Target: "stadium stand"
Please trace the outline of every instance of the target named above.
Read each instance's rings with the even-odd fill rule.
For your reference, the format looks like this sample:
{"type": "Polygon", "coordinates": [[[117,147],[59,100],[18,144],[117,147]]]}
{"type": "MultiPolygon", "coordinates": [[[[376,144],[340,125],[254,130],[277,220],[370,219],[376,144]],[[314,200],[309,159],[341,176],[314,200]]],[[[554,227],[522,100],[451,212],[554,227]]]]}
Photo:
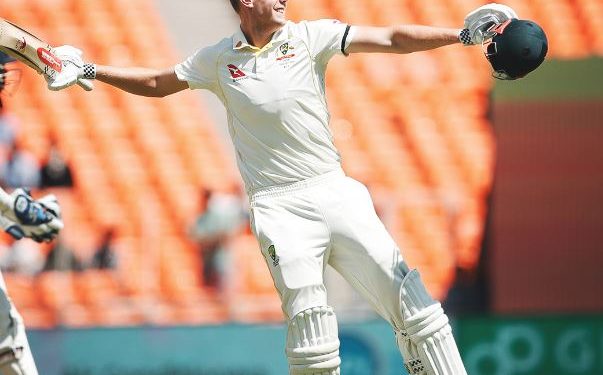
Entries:
{"type": "MultiPolygon", "coordinates": [[[[10,294],[30,327],[210,323],[227,320],[256,321],[281,319],[278,300],[253,238],[244,233],[235,242],[237,277],[229,293],[230,303],[202,288],[199,259],[184,230],[196,213],[195,197],[200,187],[219,188],[239,179],[216,130],[194,94],[185,92],[162,100],[133,97],[98,83],[94,92],[84,93],[75,88],[60,93],[48,92],[42,79],[25,68],[19,92],[8,101],[8,108],[18,120],[20,144],[41,159],[49,147],[49,134],[53,134],[73,168],[76,188],[56,191],[63,206],[66,226],[63,239],[86,260],[104,227],[118,227],[117,250],[120,265],[116,271],[87,271],[80,273],[47,272],[35,277],[5,274],[10,294]]],[[[475,268],[478,259],[494,160],[494,138],[487,116],[490,85],[489,67],[478,48],[457,47],[403,56],[367,55],[333,59],[328,76],[328,92],[334,135],[348,173],[369,185],[374,192],[382,192],[396,212],[390,228],[410,264],[420,267],[430,290],[441,299],[452,284],[455,268],[475,268]]],[[[171,66],[179,60],[151,0],[3,0],[1,16],[27,26],[57,46],[66,42],[81,47],[91,60],[118,65],[171,66]]],[[[289,3],[291,19],[335,18],[355,24],[417,23],[456,26],[467,11],[486,2],[479,0],[376,0],[307,0],[289,3]]],[[[549,34],[552,57],[571,58],[603,54],[603,36],[597,30],[603,19],[603,4],[598,0],[506,0],[521,15],[542,24],[549,34]]]]}

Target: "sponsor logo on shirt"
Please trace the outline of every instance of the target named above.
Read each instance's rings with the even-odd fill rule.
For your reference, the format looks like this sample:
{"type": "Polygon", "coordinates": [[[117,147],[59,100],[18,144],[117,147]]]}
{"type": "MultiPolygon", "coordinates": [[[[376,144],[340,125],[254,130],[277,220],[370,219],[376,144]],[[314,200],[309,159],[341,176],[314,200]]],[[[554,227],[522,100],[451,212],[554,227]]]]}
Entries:
{"type": "Polygon", "coordinates": [[[247,78],[246,74],[240,69],[234,65],[232,64],[228,64],[227,67],[232,78],[235,81],[245,78],[247,78]]]}

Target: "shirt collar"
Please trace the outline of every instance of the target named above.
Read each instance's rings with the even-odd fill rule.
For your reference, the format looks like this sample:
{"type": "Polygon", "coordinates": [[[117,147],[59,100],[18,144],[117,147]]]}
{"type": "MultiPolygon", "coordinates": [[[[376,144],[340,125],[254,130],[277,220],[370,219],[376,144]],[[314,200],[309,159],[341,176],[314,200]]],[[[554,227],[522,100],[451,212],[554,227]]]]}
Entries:
{"type": "Polygon", "coordinates": [[[260,49],[260,48],[250,45],[247,40],[240,27],[238,29],[232,37],[233,45],[233,50],[242,50],[248,48],[256,52],[262,51],[267,49],[277,42],[287,40],[289,37],[289,20],[282,28],[275,32],[271,40],[267,45],[260,49]]]}

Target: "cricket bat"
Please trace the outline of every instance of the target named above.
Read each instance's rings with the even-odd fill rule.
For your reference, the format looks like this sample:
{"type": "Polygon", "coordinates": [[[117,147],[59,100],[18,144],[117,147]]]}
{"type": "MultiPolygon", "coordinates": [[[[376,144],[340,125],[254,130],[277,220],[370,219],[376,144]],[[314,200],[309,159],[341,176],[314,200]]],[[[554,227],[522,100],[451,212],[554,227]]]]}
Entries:
{"type": "MultiPolygon", "coordinates": [[[[63,63],[53,52],[52,46],[37,37],[24,29],[0,17],[0,49],[8,54],[21,61],[41,74],[51,77],[62,71],[63,63]]],[[[93,84],[88,80],[80,79],[77,84],[85,90],[90,92],[93,88],[93,84]]]]}

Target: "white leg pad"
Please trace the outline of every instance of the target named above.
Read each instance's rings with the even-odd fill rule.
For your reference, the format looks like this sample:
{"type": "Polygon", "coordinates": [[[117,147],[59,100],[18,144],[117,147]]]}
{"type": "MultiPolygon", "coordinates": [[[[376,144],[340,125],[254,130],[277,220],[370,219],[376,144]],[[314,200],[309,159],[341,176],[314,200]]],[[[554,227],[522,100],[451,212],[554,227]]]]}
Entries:
{"type": "Polygon", "coordinates": [[[289,321],[286,352],[289,363],[290,375],[340,375],[339,367],[341,362],[339,355],[339,345],[337,321],[332,308],[327,306],[323,306],[306,310],[298,314],[289,321]]]}
{"type": "Polygon", "coordinates": [[[407,371],[412,375],[466,375],[467,373],[464,367],[449,324],[448,319],[439,303],[432,298],[426,290],[417,271],[412,269],[406,276],[402,283],[400,294],[400,300],[404,321],[404,328],[396,333],[398,345],[404,358],[407,371]]]}

